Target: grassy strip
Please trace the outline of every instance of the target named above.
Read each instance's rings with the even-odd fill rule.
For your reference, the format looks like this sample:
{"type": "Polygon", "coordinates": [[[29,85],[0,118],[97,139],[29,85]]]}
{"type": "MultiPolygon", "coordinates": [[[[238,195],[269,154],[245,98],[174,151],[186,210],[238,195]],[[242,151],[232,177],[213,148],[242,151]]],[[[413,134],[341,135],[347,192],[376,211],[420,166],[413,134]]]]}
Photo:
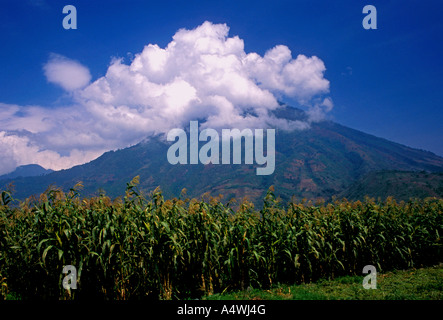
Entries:
{"type": "MultiPolygon", "coordinates": [[[[443,264],[435,267],[394,271],[384,274],[377,275],[377,289],[373,290],[367,290],[362,287],[363,276],[348,276],[342,277],[332,280],[323,280],[313,283],[289,286],[285,285],[275,287],[270,290],[248,289],[250,290],[232,292],[221,294],[216,294],[204,297],[203,300],[443,300],[443,264]]],[[[6,300],[20,300],[20,297],[11,292],[6,295],[6,300]]]]}
{"type": "Polygon", "coordinates": [[[288,286],[284,285],[275,287],[270,290],[266,290],[252,289],[208,296],[203,299],[208,300],[443,300],[443,264],[438,266],[418,269],[400,270],[382,274],[377,274],[377,289],[364,289],[362,285],[364,276],[348,276],[337,278],[333,280],[322,280],[315,283],[288,286]]]}

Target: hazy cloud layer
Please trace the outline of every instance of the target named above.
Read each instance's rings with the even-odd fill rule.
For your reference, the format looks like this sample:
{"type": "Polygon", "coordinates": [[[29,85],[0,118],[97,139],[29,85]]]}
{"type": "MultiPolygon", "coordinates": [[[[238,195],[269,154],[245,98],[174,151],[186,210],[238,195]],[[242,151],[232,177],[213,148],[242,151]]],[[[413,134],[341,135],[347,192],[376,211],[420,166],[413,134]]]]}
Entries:
{"type": "Polygon", "coordinates": [[[329,81],[324,78],[325,65],[319,58],[300,55],[293,57],[288,47],[279,45],[267,51],[264,56],[244,52],[244,41],[237,36],[228,37],[229,28],[224,24],[206,22],[192,30],[179,29],[165,49],[150,43],[127,65],[120,59],[113,60],[104,76],[92,82],[89,70],[80,63],[54,53],[42,69],[48,81],[60,86],[72,95],[73,105],[49,109],[38,106],[23,106],[0,104],[0,161],[3,165],[0,174],[13,170],[17,165],[37,163],[46,168],[57,169],[66,168],[91,160],[107,150],[125,147],[138,142],[150,134],[165,133],[176,127],[188,127],[190,120],[205,120],[204,127],[219,128],[255,128],[278,127],[285,130],[307,129],[311,121],[320,121],[333,106],[331,99],[326,96],[329,90],[329,81]],[[308,108],[309,121],[305,122],[276,119],[269,112],[279,107],[277,100],[288,96],[308,108]]]}

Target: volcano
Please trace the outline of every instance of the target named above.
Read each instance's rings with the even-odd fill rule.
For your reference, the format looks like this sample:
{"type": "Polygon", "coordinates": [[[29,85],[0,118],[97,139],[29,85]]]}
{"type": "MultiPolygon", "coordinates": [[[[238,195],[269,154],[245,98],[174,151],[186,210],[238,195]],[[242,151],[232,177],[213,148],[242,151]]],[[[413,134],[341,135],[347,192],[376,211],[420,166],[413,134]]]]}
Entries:
{"type": "MultiPolygon", "coordinates": [[[[80,181],[85,185],[81,196],[90,196],[104,193],[112,198],[123,195],[127,184],[134,176],[139,176],[139,190],[147,194],[159,186],[165,197],[178,197],[185,187],[187,191],[187,197],[200,197],[205,193],[215,196],[222,195],[224,202],[234,198],[238,200],[245,197],[259,206],[264,196],[271,185],[275,187],[275,192],[284,202],[294,199],[323,199],[327,200],[336,195],[352,194],[352,187],[369,174],[382,171],[425,172],[434,173],[443,172],[443,158],[431,152],[412,148],[341,125],[332,121],[311,123],[310,129],[302,130],[286,131],[275,129],[275,171],[270,175],[256,175],[257,164],[228,164],[224,165],[202,164],[170,164],[167,159],[167,152],[172,143],[159,136],[150,137],[135,145],[127,148],[108,152],[88,163],[65,170],[57,171],[42,176],[18,177],[0,180],[0,186],[4,188],[12,182],[15,190],[14,196],[17,200],[42,193],[51,185],[61,188],[66,191],[80,181]]],[[[303,120],[307,115],[302,110],[286,106],[275,112],[276,117],[294,120],[303,120]]],[[[379,180],[378,184],[383,184],[383,180],[379,180]]],[[[372,189],[378,189],[372,185],[372,189]]]]}

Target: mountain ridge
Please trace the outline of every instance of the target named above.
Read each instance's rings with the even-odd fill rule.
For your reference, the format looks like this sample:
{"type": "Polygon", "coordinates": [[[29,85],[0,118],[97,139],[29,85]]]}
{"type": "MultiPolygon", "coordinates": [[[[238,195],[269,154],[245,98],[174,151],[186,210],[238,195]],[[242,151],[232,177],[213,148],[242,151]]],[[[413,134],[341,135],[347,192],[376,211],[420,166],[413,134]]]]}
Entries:
{"type": "Polygon", "coordinates": [[[352,201],[359,200],[363,201],[367,197],[384,200],[387,194],[398,201],[407,201],[418,198],[434,197],[443,198],[443,172],[430,173],[423,171],[409,172],[411,171],[394,171],[382,170],[384,171],[372,172],[364,176],[355,182],[348,188],[336,196],[339,198],[345,198],[352,201]]]}
{"type": "MultiPolygon", "coordinates": [[[[259,206],[269,186],[274,185],[277,193],[286,202],[294,196],[298,199],[328,199],[343,192],[354,183],[369,173],[384,170],[420,171],[439,172],[443,171],[443,158],[430,152],[412,148],[350,128],[328,120],[311,124],[311,129],[289,132],[276,129],[276,155],[275,172],[269,176],[256,176],[255,171],[256,165],[224,165],[202,164],[173,165],[169,164],[166,157],[168,147],[173,143],[167,144],[158,137],[151,137],[133,146],[115,151],[109,151],[91,162],[65,170],[57,171],[41,177],[14,178],[16,198],[23,198],[43,192],[52,183],[66,191],[81,180],[84,187],[82,195],[96,195],[103,192],[112,197],[123,195],[126,183],[136,176],[140,176],[140,189],[146,193],[160,186],[166,197],[178,197],[183,188],[187,188],[189,197],[198,197],[207,192],[215,196],[222,194],[225,202],[234,197],[238,199],[246,197],[259,206]]],[[[279,109],[277,113],[280,118],[299,119],[305,115],[301,110],[289,107],[279,109]]],[[[4,185],[9,181],[2,180],[0,186],[4,185]]]]}
{"type": "Polygon", "coordinates": [[[29,164],[27,165],[23,165],[19,166],[13,171],[3,175],[0,175],[0,180],[15,179],[13,178],[22,177],[38,176],[48,174],[54,171],[55,170],[50,169],[46,169],[41,166],[37,164],[29,164]]]}

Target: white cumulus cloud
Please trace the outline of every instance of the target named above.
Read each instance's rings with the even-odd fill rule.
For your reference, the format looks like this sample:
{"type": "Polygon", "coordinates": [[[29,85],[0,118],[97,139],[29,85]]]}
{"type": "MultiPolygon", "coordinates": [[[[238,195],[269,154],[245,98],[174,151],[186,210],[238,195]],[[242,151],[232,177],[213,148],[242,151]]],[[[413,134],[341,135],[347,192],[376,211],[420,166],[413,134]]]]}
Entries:
{"type": "Polygon", "coordinates": [[[325,66],[321,59],[300,54],[294,56],[286,45],[278,45],[270,49],[263,55],[245,52],[243,40],[237,36],[229,36],[229,27],[225,24],[204,23],[192,30],[179,29],[165,48],[150,43],[127,64],[121,59],[113,59],[104,76],[92,81],[88,68],[75,61],[53,53],[43,69],[48,81],[58,85],[71,94],[72,105],[47,108],[40,106],[20,106],[0,103],[0,161],[3,165],[1,174],[19,164],[36,163],[46,168],[59,169],[88,161],[107,150],[121,148],[134,144],[152,134],[165,134],[172,128],[189,126],[189,120],[201,120],[203,127],[220,128],[263,128],[271,126],[287,130],[297,130],[309,128],[311,122],[321,121],[334,105],[328,95],[330,82],[324,78],[325,66]],[[308,108],[309,119],[305,121],[292,121],[274,118],[272,111],[280,107],[278,100],[288,97],[308,108]]]}
{"type": "Polygon", "coordinates": [[[105,75],[82,90],[79,96],[88,110],[96,115],[102,115],[107,122],[122,129],[129,128],[143,132],[165,132],[173,127],[186,125],[192,119],[206,119],[205,127],[230,127],[265,126],[270,123],[277,123],[269,112],[280,106],[276,99],[283,95],[297,100],[306,106],[313,97],[327,93],[329,89],[329,81],[324,78],[325,65],[319,58],[300,55],[293,59],[290,49],[282,44],[271,49],[262,57],[256,53],[245,53],[243,40],[237,36],[229,37],[229,27],[225,24],[214,24],[206,22],[192,30],[181,29],[173,36],[173,40],[163,49],[154,44],[147,45],[140,54],[136,54],[131,64],[124,64],[122,60],[114,60],[105,75]]]}
{"type": "Polygon", "coordinates": [[[72,91],[83,87],[87,85],[91,80],[91,76],[88,68],[87,68],[78,62],[69,59],[63,56],[56,54],[52,54],[50,60],[43,66],[44,72],[46,77],[49,82],[54,83],[60,86],[67,91],[72,91]]]}

